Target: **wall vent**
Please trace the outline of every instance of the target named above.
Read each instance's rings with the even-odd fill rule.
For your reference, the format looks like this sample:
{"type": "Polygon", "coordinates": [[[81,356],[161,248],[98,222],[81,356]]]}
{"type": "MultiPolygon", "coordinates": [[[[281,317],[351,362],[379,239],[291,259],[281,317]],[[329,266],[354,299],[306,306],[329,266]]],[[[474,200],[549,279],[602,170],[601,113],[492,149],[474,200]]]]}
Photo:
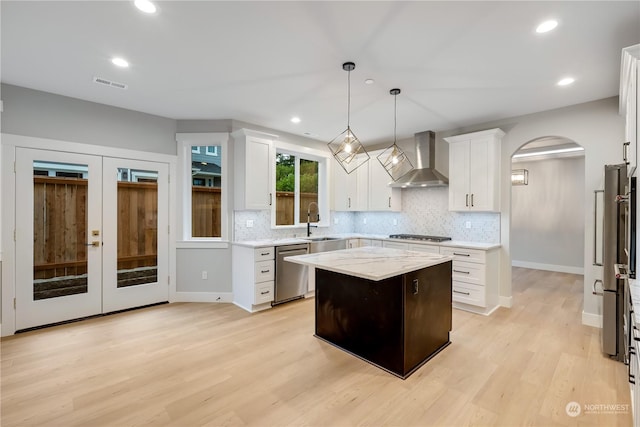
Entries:
{"type": "Polygon", "coordinates": [[[94,76],[93,78],[93,82],[98,84],[112,87],[120,89],[126,89],[129,87],[126,84],[112,81],[104,78],[94,76]]]}

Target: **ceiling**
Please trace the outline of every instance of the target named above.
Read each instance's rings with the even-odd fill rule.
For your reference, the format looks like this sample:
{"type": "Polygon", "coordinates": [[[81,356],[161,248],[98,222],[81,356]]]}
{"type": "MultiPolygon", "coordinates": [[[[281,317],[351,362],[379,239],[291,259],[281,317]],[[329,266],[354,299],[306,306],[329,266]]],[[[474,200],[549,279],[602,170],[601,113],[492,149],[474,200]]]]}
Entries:
{"type": "Polygon", "coordinates": [[[235,119],[328,142],[347,127],[347,72],[341,68],[345,60],[357,63],[351,74],[351,128],[366,146],[393,139],[394,101],[388,90],[397,87],[403,91],[397,98],[397,134],[399,140],[425,130],[441,131],[595,100],[618,95],[620,49],[640,42],[640,2],[591,1],[587,2],[441,2],[233,1],[158,1],[159,12],[151,16],[139,12],[130,1],[1,1],[1,82],[176,119],[235,119]],[[534,27],[549,17],[559,21],[559,26],[551,33],[537,34],[534,27]],[[95,76],[129,85],[125,91],[92,82],[95,76]],[[116,55],[129,60],[130,68],[117,68],[109,61],[116,55]],[[556,87],[557,80],[569,75],[577,79],[572,86],[556,87]],[[300,124],[290,122],[291,116],[300,116],[300,124]],[[364,79],[375,79],[374,84],[366,85],[364,79]]]}

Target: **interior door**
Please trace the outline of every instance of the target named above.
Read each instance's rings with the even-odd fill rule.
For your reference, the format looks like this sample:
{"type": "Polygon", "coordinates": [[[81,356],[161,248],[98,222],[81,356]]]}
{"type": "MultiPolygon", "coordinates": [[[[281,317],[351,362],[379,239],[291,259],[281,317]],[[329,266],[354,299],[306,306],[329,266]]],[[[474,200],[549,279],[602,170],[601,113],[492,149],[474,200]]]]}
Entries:
{"type": "Polygon", "coordinates": [[[16,330],[95,315],[101,313],[102,249],[101,243],[102,233],[102,157],[32,149],[16,148],[16,330]]]}
{"type": "Polygon", "coordinates": [[[168,164],[105,157],[103,163],[104,200],[103,205],[104,244],[103,251],[103,309],[104,313],[168,301],[168,164]]]}

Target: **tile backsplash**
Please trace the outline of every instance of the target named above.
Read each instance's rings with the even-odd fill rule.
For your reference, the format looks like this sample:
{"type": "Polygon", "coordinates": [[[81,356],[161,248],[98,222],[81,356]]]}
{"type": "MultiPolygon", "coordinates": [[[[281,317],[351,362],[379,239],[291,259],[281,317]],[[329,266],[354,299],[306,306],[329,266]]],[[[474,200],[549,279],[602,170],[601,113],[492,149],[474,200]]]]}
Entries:
{"type": "MultiPolygon", "coordinates": [[[[330,227],[313,230],[315,235],[325,235],[342,233],[393,234],[400,233],[448,236],[455,240],[474,242],[500,243],[500,213],[448,212],[448,187],[437,187],[435,188],[402,189],[402,212],[331,212],[330,227]],[[468,222],[471,228],[465,228],[468,222]],[[334,224],[336,218],[339,224],[334,224]]],[[[270,211],[234,211],[234,239],[238,241],[277,238],[300,237],[306,235],[306,227],[291,229],[271,229],[270,211]],[[247,220],[253,220],[253,227],[247,228],[247,220]]]]}

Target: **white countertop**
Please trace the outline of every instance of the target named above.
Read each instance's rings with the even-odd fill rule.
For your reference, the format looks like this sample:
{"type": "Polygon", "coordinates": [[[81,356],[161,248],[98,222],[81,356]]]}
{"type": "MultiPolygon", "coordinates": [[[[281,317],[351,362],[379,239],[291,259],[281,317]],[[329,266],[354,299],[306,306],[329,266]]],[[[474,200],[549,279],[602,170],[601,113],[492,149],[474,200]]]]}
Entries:
{"type": "Polygon", "coordinates": [[[409,251],[377,247],[361,247],[320,253],[285,257],[285,261],[306,265],[352,276],[377,281],[414,271],[452,260],[453,257],[414,251],[409,251]]]}
{"type": "MultiPolygon", "coordinates": [[[[396,242],[425,245],[450,247],[454,247],[483,250],[491,250],[502,246],[498,243],[488,243],[460,241],[430,242],[414,240],[396,239],[391,239],[386,235],[354,233],[345,233],[341,234],[331,234],[327,236],[313,235],[310,238],[319,237],[332,237],[348,239],[352,238],[356,238],[380,240],[387,240],[396,242]]],[[[238,241],[232,243],[236,245],[256,248],[285,245],[300,243],[306,243],[310,241],[304,237],[296,237],[298,238],[265,239],[246,241],[238,241]]]]}

